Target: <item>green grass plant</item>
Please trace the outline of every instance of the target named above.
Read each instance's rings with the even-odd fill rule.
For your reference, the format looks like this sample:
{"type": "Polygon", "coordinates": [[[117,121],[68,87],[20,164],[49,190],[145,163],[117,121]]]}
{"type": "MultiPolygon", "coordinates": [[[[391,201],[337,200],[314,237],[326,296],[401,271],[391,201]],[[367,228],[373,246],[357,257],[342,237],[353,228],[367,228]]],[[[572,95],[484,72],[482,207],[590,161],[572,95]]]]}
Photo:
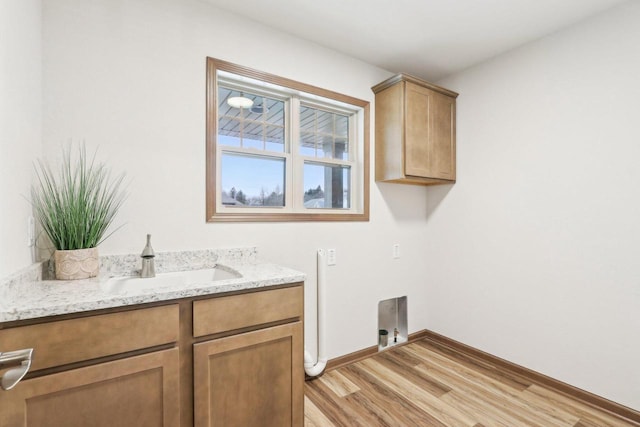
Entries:
{"type": "Polygon", "coordinates": [[[66,250],[83,249],[96,247],[118,229],[106,234],[126,196],[123,187],[124,174],[114,178],[105,164],[96,162],[96,152],[91,158],[87,157],[85,144],[78,148],[77,156],[73,156],[71,144],[63,150],[62,162],[56,174],[47,162],[38,160],[35,166],[37,181],[31,186],[31,196],[35,214],[45,232],[57,250],[66,250]]]}

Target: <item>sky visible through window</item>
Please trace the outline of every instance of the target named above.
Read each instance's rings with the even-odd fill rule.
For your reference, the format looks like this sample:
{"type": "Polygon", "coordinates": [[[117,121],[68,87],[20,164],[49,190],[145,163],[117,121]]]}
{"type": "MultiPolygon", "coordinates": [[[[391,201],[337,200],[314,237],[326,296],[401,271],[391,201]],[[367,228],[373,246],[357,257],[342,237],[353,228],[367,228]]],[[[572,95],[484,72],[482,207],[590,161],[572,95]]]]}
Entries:
{"type": "MultiPolygon", "coordinates": [[[[223,152],[222,163],[222,190],[224,195],[223,204],[239,204],[251,206],[284,206],[285,180],[285,159],[277,157],[254,156],[223,152]]],[[[304,203],[306,208],[349,208],[350,168],[332,165],[325,167],[317,163],[305,163],[303,180],[304,186],[304,203]],[[325,197],[325,173],[330,180],[332,175],[331,168],[340,168],[342,177],[340,181],[343,189],[342,201],[337,201],[325,197]]]]}
{"type": "MultiPolygon", "coordinates": [[[[263,189],[269,193],[278,188],[284,192],[283,175],[284,177],[283,164],[278,164],[278,157],[273,157],[274,160],[263,160],[265,157],[256,157],[254,161],[247,162],[247,158],[243,156],[229,155],[223,155],[222,180],[222,190],[229,194],[234,187],[236,191],[242,190],[247,197],[258,197],[263,189]]],[[[307,168],[304,178],[305,186],[304,190],[314,189],[319,186],[324,190],[324,171],[320,168],[307,168]]],[[[218,135],[222,139],[226,137],[218,135]]]]}

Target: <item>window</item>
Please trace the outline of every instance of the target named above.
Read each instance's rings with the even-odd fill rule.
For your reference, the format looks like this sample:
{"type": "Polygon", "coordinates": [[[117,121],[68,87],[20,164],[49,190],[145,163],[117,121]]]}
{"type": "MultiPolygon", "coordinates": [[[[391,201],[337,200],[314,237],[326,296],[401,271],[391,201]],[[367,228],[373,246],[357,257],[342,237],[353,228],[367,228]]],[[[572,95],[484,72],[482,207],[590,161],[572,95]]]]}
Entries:
{"type": "Polygon", "coordinates": [[[214,59],[207,58],[207,221],[343,221],[348,220],[367,221],[369,209],[369,102],[214,59]]]}

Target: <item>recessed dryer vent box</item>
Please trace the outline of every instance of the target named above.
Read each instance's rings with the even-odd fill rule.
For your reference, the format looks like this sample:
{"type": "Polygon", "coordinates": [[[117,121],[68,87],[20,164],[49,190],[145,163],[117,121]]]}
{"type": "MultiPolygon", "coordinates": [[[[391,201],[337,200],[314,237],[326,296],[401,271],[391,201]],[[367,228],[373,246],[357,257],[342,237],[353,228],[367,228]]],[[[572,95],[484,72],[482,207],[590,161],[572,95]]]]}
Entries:
{"type": "Polygon", "coordinates": [[[381,351],[401,343],[407,342],[408,337],[407,316],[407,297],[404,296],[381,301],[378,303],[378,350],[381,351]]]}

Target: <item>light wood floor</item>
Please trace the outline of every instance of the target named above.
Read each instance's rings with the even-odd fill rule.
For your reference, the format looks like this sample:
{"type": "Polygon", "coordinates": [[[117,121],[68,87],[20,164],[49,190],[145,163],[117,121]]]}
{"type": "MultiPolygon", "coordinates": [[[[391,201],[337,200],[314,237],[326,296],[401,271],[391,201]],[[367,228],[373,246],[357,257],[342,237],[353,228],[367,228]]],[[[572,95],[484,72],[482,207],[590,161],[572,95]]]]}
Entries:
{"type": "Polygon", "coordinates": [[[479,427],[502,426],[586,427],[637,426],[620,420],[609,414],[525,380],[508,372],[500,371],[484,362],[460,354],[426,340],[395,348],[358,362],[328,372],[319,378],[305,384],[305,426],[314,427],[334,426],[363,427],[386,426],[460,426],[479,427]]]}

